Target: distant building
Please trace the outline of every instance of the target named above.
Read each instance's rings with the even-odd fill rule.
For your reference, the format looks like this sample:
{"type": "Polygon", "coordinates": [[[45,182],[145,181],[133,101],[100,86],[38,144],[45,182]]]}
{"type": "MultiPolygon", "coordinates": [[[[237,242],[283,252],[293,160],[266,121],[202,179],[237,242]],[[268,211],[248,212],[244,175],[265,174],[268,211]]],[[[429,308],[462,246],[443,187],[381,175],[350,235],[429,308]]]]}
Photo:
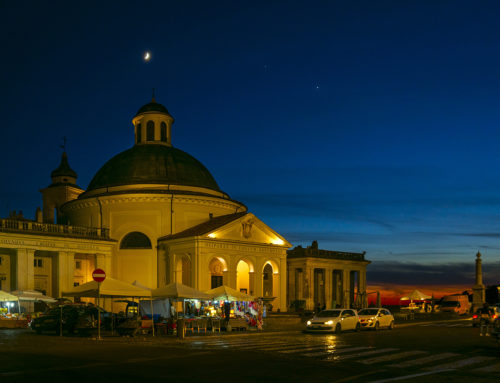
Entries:
{"type": "Polygon", "coordinates": [[[233,199],[220,189],[214,178],[200,161],[172,145],[172,127],[174,120],[166,108],[154,100],[141,107],[133,118],[130,133],[134,135],[134,146],[113,157],[99,169],[85,190],[76,185],[77,174],[69,165],[67,154],[63,153],[60,166],[52,172],[52,183],[42,190],[43,211],[37,211],[35,220],[26,220],[17,215],[0,221],[0,289],[8,291],[37,289],[55,297],[75,286],[91,280],[92,269],[103,268],[109,277],[129,282],[136,281],[151,288],[161,287],[173,282],[180,282],[203,291],[224,284],[257,297],[265,296],[274,297],[273,307],[286,311],[286,250],[291,246],[285,239],[248,211],[244,204],[233,199]]]}
{"type": "Polygon", "coordinates": [[[329,308],[341,307],[346,308],[358,308],[367,306],[366,281],[366,267],[371,262],[365,259],[365,253],[355,253],[324,250],[319,249],[317,241],[313,241],[311,246],[304,248],[299,246],[287,251],[288,284],[288,307],[295,307],[302,306],[307,310],[313,310],[318,306],[329,308]]]}

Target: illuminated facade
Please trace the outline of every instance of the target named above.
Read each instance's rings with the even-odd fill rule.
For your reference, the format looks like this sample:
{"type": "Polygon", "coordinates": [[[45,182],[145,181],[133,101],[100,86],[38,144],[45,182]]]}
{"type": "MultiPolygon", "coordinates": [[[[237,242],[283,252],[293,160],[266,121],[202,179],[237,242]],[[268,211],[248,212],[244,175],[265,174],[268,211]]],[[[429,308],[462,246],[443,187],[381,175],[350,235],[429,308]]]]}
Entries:
{"type": "Polygon", "coordinates": [[[96,174],[85,191],[76,185],[76,174],[69,166],[65,152],[60,165],[52,174],[52,185],[42,190],[43,212],[37,213],[36,221],[12,219],[2,220],[0,227],[0,256],[3,262],[0,266],[0,279],[4,277],[1,288],[6,291],[17,289],[39,289],[54,297],[76,284],[89,281],[91,272],[96,266],[104,269],[108,276],[128,282],[137,281],[143,285],[154,288],[178,281],[203,291],[224,284],[255,296],[275,297],[274,307],[286,311],[286,249],[292,246],[282,237],[249,212],[244,204],[234,200],[221,190],[209,171],[194,157],[172,146],[172,127],[174,120],[166,108],[154,100],[140,108],[132,121],[136,145],[110,159],[96,174]],[[38,268],[38,259],[43,260],[38,268]]]}
{"type": "Polygon", "coordinates": [[[366,276],[366,267],[371,262],[365,259],[365,253],[356,253],[332,251],[318,249],[318,243],[314,240],[312,245],[305,248],[298,246],[288,251],[288,298],[289,306],[296,307],[302,306],[305,310],[314,310],[317,306],[329,308],[341,307],[346,308],[356,308],[367,307],[366,276]]]}

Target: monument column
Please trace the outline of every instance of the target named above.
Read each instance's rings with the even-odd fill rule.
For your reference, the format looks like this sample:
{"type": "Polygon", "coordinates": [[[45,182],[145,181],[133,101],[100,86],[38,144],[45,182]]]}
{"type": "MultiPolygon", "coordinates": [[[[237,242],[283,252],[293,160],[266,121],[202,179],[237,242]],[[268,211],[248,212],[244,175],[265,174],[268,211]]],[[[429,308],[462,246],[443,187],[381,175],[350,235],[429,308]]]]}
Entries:
{"type": "Polygon", "coordinates": [[[482,307],[485,302],[485,287],[483,283],[482,276],[482,266],[481,255],[479,251],[476,255],[476,271],[475,275],[476,277],[475,284],[473,288],[473,311],[480,307],[482,307]]]}

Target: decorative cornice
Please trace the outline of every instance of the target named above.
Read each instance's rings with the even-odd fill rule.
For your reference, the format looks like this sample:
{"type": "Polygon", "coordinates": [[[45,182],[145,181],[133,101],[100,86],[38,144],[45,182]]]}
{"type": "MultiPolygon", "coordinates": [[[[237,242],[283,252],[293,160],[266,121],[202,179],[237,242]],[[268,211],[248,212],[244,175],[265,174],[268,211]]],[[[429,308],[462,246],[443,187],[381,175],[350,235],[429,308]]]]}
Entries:
{"type": "MultiPolygon", "coordinates": [[[[100,197],[99,200],[102,205],[109,205],[133,203],[171,203],[172,195],[164,194],[150,195],[148,194],[144,195],[137,194],[127,196],[123,195],[117,196],[100,197]]],[[[185,204],[198,205],[213,206],[231,208],[241,207],[242,205],[236,201],[217,198],[218,197],[198,196],[181,196],[173,194],[173,197],[174,204],[185,204]]],[[[64,205],[64,211],[74,211],[79,209],[99,206],[96,197],[80,200],[73,200],[64,205]]]]}

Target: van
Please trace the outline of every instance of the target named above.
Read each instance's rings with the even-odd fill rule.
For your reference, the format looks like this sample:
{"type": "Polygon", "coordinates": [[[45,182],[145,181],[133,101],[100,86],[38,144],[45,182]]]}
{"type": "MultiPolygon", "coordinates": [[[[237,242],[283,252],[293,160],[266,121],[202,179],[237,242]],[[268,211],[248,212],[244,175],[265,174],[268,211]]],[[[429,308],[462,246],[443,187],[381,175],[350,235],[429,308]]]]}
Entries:
{"type": "Polygon", "coordinates": [[[452,312],[456,313],[460,315],[468,314],[470,312],[471,306],[468,295],[456,294],[451,295],[447,295],[442,297],[439,303],[440,311],[445,312],[452,312]]]}

